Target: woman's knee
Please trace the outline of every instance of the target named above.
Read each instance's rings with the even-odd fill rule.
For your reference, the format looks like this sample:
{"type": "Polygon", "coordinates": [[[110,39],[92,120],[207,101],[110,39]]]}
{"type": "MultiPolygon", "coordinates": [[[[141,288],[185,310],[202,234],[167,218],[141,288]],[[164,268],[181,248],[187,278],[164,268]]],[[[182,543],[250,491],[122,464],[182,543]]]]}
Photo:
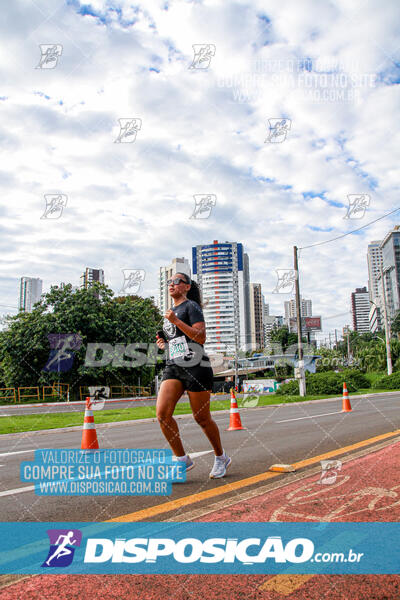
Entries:
{"type": "Polygon", "coordinates": [[[211,415],[210,413],[203,414],[199,413],[194,415],[194,418],[198,425],[204,428],[208,426],[212,420],[211,415]]]}
{"type": "Polygon", "coordinates": [[[162,408],[156,410],[156,416],[160,424],[169,424],[173,419],[171,412],[162,408]]]}

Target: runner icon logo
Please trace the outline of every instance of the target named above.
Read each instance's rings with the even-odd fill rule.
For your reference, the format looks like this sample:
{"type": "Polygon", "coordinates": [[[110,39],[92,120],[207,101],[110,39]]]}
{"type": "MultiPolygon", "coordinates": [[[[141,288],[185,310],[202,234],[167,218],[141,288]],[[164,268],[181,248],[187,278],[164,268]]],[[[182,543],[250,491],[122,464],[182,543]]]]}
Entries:
{"type": "Polygon", "coordinates": [[[80,335],[76,333],[68,333],[66,334],[48,334],[48,337],[50,345],[50,353],[48,361],[42,370],[49,372],[65,372],[71,369],[74,361],[75,351],[80,349],[82,343],[82,339],[80,335]]]}
{"type": "Polygon", "coordinates": [[[82,538],[82,534],[80,530],[70,529],[51,529],[47,531],[50,543],[49,551],[45,562],[40,566],[45,567],[67,567],[72,563],[74,555],[75,548],[80,546],[82,538]]]}
{"type": "Polygon", "coordinates": [[[320,480],[316,483],[321,484],[330,485],[335,483],[339,472],[341,471],[342,466],[342,462],[339,460],[321,460],[321,466],[322,470],[320,480]]]}

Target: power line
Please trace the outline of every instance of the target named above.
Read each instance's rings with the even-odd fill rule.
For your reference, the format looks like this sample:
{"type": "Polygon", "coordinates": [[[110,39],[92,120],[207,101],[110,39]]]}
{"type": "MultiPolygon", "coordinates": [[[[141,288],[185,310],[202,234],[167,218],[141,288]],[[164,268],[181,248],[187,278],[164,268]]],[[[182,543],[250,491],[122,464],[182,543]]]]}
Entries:
{"type": "Polygon", "coordinates": [[[320,242],[314,244],[299,248],[299,250],[302,250],[330,243],[337,240],[352,234],[356,232],[366,228],[375,223],[383,219],[400,210],[400,207],[374,220],[363,226],[349,232],[340,235],[332,239],[320,242]]]}

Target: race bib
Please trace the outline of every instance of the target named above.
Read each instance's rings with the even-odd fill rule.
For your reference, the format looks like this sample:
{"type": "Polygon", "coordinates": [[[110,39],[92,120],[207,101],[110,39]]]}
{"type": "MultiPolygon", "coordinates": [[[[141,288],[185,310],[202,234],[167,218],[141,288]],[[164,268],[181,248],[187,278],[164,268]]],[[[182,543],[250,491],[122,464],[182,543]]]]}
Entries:
{"type": "Polygon", "coordinates": [[[178,358],[182,358],[189,353],[189,348],[185,336],[179,336],[169,341],[169,358],[172,360],[178,358]]]}

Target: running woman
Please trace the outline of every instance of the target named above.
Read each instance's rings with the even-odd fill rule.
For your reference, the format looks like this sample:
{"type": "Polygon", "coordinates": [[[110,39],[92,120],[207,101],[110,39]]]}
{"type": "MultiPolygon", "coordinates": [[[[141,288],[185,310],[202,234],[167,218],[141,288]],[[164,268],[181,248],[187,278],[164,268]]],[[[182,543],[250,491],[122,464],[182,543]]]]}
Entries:
{"type": "Polygon", "coordinates": [[[176,405],[185,390],[187,391],[194,418],[201,427],[211,443],[215,453],[214,464],[209,476],[211,479],[224,477],[231,461],[222,447],[218,427],[210,414],[210,397],[213,381],[213,373],[209,358],[204,352],[204,345],[206,338],[205,322],[201,306],[201,299],[198,285],[186,273],[178,273],[167,282],[169,293],[173,300],[173,307],[165,313],[163,329],[164,339],[157,334],[157,345],[161,350],[168,346],[168,357],[162,378],[156,406],[157,417],[162,431],[178,460],[185,462],[187,471],[196,466],[189,455],[185,454],[176,421],[173,416],[176,405]]]}

